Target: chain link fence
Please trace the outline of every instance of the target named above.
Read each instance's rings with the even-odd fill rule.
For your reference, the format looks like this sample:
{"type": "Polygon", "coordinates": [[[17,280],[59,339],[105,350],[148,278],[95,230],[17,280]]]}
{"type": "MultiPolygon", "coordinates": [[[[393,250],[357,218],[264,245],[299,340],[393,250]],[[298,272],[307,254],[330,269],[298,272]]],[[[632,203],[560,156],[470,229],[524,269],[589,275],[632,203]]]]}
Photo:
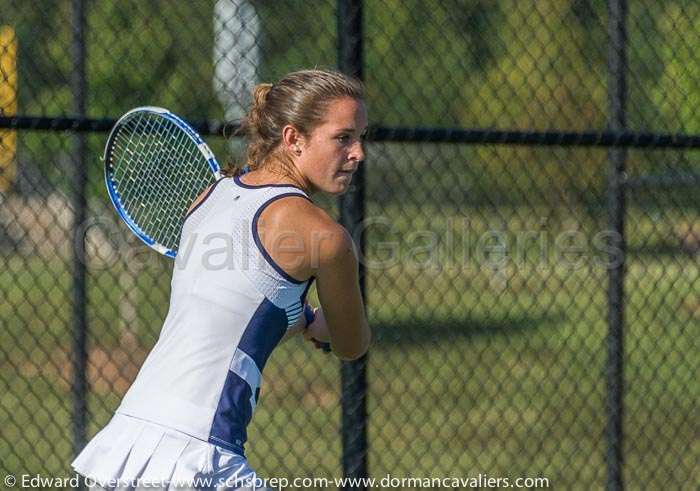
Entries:
{"type": "MultiPolygon", "coordinates": [[[[371,129],[364,174],[364,212],[354,235],[364,240],[365,293],[374,340],[367,360],[367,448],[357,450],[373,478],[396,477],[545,477],[554,488],[696,489],[700,482],[700,341],[700,161],[697,150],[700,132],[700,3],[691,0],[633,1],[626,6],[622,72],[610,62],[612,22],[607,2],[596,0],[403,1],[369,0],[362,3],[362,73],[366,84],[371,129]],[[593,133],[600,144],[607,129],[646,134],[654,149],[560,145],[563,130],[580,143],[593,133]],[[450,140],[468,128],[485,128],[483,143],[450,140]],[[616,312],[612,307],[615,273],[624,274],[624,295],[616,312]],[[664,145],[664,134],[687,134],[684,145],[664,145]],[[624,242],[611,224],[621,203],[624,242]],[[625,163],[618,181],[611,179],[611,158],[625,163]],[[540,134],[539,144],[509,144],[540,134]],[[610,201],[616,182],[625,201],[610,201]],[[614,88],[622,89],[624,100],[614,100],[614,88]],[[623,85],[610,81],[624,73],[623,85]]],[[[136,105],[162,105],[201,125],[240,118],[253,85],[301,68],[338,66],[338,38],[345,25],[335,2],[265,2],[256,0],[174,1],[101,0],[93,2],[0,0],[0,265],[0,472],[65,477],[76,447],[107,423],[157,337],[168,306],[171,262],[136,243],[111,208],[103,186],[100,156],[109,122],[136,105]],[[87,53],[82,68],[87,89],[79,95],[81,64],[75,57],[81,42],[87,53]],[[77,306],[79,283],[80,264],[84,269],[84,300],[77,306]],[[81,195],[86,204],[85,219],[75,220],[81,195]]],[[[262,476],[339,476],[350,473],[343,465],[341,397],[340,364],[294,339],[276,350],[266,368],[262,397],[251,426],[248,457],[262,476]]],[[[242,143],[211,134],[207,139],[221,160],[241,155],[242,143]]],[[[338,216],[338,203],[322,197],[319,202],[338,216]]]]}

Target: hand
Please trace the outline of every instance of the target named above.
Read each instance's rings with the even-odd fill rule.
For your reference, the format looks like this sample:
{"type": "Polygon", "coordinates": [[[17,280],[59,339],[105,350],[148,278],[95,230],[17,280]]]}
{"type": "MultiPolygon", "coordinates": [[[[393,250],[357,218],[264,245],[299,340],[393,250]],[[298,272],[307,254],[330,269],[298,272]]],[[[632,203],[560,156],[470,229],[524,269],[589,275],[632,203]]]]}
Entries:
{"type": "Polygon", "coordinates": [[[312,308],[313,315],[313,321],[305,328],[304,336],[307,340],[313,338],[321,342],[330,342],[330,337],[325,317],[321,308],[312,308]]]}
{"type": "Polygon", "coordinates": [[[322,309],[313,309],[307,304],[305,307],[305,316],[309,322],[304,331],[303,335],[305,339],[313,343],[317,348],[322,350],[327,353],[331,352],[330,337],[324,315],[322,309]]]}

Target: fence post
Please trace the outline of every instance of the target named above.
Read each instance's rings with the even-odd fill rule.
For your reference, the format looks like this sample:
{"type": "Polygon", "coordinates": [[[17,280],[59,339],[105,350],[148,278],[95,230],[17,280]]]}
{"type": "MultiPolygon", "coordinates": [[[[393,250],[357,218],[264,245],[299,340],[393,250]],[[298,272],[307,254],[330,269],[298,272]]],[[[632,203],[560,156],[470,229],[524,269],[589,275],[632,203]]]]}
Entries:
{"type": "MultiPolygon", "coordinates": [[[[607,435],[607,471],[606,490],[623,490],[623,453],[624,343],[624,281],[626,248],[624,230],[626,205],[625,200],[625,170],[626,148],[610,148],[609,153],[608,209],[608,218],[611,235],[610,243],[611,249],[609,268],[608,304],[607,373],[607,408],[608,412],[607,435]]],[[[626,0],[608,0],[609,26],[609,102],[610,106],[609,127],[610,131],[623,131],[626,127],[626,104],[627,98],[626,75],[627,66],[626,51],[627,38],[625,25],[627,10],[626,0]]]]}
{"type": "MultiPolygon", "coordinates": [[[[86,399],[87,392],[86,303],[86,263],[84,238],[81,233],[81,224],[85,221],[87,204],[86,195],[87,176],[86,165],[86,135],[81,132],[76,132],[73,137],[73,183],[72,203],[74,214],[72,237],[73,251],[72,269],[73,305],[73,355],[72,366],[73,372],[72,391],[74,415],[73,428],[73,451],[76,456],[85,443],[87,414],[86,399]]],[[[85,39],[86,17],[84,0],[72,0],[72,16],[73,38],[72,42],[73,68],[71,87],[73,99],[73,110],[77,118],[86,118],[86,50],[85,39]]]]}
{"type": "MultiPolygon", "coordinates": [[[[342,462],[344,478],[363,478],[368,476],[367,407],[367,371],[368,355],[350,362],[342,362],[341,371],[342,397],[342,462]]],[[[362,0],[338,0],[337,7],[338,51],[338,67],[340,71],[362,79],[362,0]]],[[[364,257],[364,236],[360,228],[364,218],[365,167],[361,164],[354,176],[353,182],[348,192],[339,199],[340,221],[348,230],[356,242],[356,246],[360,252],[360,257],[364,257]]],[[[363,298],[365,297],[365,269],[360,261],[360,286],[363,298]]],[[[366,489],[366,486],[346,486],[345,489],[366,489]]]]}

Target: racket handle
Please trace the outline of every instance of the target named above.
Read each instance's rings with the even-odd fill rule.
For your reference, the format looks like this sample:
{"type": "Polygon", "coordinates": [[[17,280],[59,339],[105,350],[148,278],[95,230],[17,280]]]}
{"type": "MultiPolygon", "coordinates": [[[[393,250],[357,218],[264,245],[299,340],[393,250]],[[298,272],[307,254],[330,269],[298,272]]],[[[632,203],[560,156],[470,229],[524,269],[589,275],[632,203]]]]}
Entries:
{"type": "MultiPolygon", "coordinates": [[[[315,320],[315,314],[312,308],[309,304],[305,304],[304,310],[304,314],[306,321],[306,328],[315,320]]],[[[312,337],[311,340],[317,348],[321,350],[326,353],[331,353],[331,347],[329,342],[323,342],[319,341],[312,337]]]]}

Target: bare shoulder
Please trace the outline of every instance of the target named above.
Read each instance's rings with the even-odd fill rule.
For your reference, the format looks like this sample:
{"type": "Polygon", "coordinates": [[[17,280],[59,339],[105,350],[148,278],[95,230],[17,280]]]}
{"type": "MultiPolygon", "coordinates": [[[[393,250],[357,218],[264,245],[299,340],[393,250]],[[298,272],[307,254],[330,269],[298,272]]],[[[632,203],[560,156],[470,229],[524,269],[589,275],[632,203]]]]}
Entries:
{"type": "Polygon", "coordinates": [[[262,226],[269,231],[279,234],[290,234],[300,240],[306,253],[311,269],[316,270],[319,266],[326,264],[344,256],[355,258],[353,244],[349,234],[345,228],[334,220],[326,211],[302,196],[292,196],[278,200],[268,206],[261,216],[262,226]]]}
{"type": "Polygon", "coordinates": [[[339,226],[328,214],[327,212],[302,195],[291,195],[275,201],[268,205],[262,213],[261,218],[272,225],[284,225],[284,228],[320,230],[339,226]]]}
{"type": "Polygon", "coordinates": [[[346,228],[332,220],[319,231],[320,236],[318,252],[320,264],[332,264],[341,261],[348,261],[355,262],[356,256],[354,245],[350,235],[346,228]]]}

